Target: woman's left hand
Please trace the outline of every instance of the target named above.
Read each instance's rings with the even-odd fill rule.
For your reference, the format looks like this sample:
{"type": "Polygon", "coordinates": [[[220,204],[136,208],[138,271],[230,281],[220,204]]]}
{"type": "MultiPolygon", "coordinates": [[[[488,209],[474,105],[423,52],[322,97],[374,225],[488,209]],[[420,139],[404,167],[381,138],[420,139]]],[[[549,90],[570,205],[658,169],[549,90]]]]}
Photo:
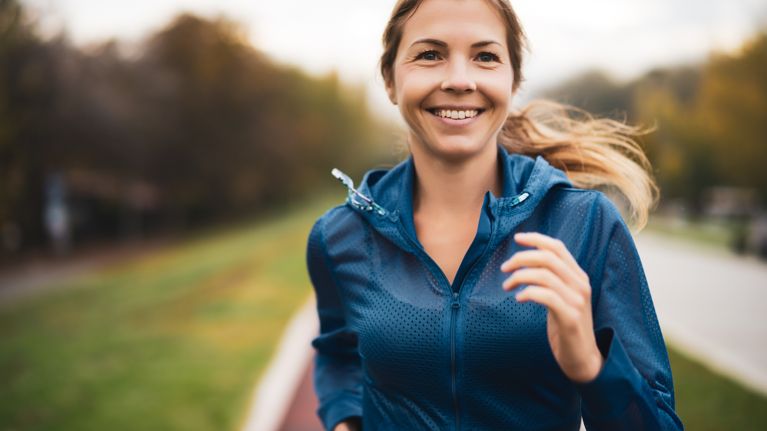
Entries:
{"type": "Polygon", "coordinates": [[[501,265],[502,272],[515,272],[503,282],[503,288],[508,291],[522,284],[529,286],[517,294],[516,299],[520,302],[533,301],[547,307],[547,335],[554,356],[565,375],[575,382],[584,383],[593,380],[601,370],[604,360],[596,344],[593,326],[591,302],[591,288],[588,275],[580,267],[562,241],[539,233],[517,233],[514,238],[519,244],[535,247],[535,249],[519,251],[501,265]]]}

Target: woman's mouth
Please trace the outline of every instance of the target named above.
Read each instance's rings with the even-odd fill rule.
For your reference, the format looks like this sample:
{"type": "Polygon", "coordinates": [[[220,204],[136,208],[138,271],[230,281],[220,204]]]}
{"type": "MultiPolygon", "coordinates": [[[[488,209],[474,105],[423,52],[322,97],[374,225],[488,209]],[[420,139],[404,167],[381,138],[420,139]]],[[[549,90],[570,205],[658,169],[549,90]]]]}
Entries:
{"type": "Polygon", "coordinates": [[[484,109],[463,109],[431,108],[426,110],[439,119],[444,123],[454,125],[458,125],[470,123],[484,112],[484,109]]]}

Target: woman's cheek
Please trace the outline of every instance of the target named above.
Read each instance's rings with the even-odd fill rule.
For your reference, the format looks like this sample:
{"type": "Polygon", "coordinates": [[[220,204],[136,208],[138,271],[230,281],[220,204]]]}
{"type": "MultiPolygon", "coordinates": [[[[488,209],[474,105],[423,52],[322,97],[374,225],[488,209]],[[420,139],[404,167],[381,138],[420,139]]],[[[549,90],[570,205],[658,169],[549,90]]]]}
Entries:
{"type": "Polygon", "coordinates": [[[423,101],[435,88],[434,78],[421,71],[413,71],[404,76],[399,80],[400,84],[401,100],[405,103],[421,105],[423,101]]]}

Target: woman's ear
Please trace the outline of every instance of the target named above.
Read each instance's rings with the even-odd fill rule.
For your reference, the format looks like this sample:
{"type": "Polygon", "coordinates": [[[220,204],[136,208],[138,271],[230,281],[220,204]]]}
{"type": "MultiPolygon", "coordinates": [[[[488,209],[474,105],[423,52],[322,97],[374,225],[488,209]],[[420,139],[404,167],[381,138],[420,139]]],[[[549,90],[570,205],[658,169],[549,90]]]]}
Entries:
{"type": "Polygon", "coordinates": [[[386,92],[389,99],[393,105],[397,105],[396,96],[396,92],[393,84],[391,79],[384,79],[386,92]]]}

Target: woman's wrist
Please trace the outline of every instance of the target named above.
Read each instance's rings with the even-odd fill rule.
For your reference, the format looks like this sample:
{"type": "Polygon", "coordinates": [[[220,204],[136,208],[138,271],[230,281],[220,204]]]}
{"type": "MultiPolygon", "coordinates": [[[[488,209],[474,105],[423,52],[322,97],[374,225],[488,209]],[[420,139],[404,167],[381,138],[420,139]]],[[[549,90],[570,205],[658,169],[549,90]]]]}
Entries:
{"type": "Polygon", "coordinates": [[[605,359],[598,350],[592,357],[593,358],[588,365],[584,367],[584,374],[571,378],[574,382],[583,384],[588,383],[596,379],[600,373],[604,365],[605,359]]]}

